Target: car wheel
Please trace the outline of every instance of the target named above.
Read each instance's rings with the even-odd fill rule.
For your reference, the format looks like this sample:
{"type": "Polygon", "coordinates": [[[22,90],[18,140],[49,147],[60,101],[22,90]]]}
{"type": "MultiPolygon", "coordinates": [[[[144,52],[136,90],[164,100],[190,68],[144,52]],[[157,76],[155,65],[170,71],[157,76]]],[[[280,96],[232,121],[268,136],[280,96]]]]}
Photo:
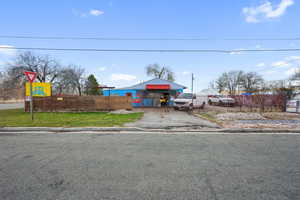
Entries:
{"type": "Polygon", "coordinates": [[[191,111],[193,110],[193,104],[190,104],[188,110],[191,111]]]}
{"type": "Polygon", "coordinates": [[[223,104],[222,100],[221,102],[220,100],[218,103],[219,106],[222,106],[223,104]]]}

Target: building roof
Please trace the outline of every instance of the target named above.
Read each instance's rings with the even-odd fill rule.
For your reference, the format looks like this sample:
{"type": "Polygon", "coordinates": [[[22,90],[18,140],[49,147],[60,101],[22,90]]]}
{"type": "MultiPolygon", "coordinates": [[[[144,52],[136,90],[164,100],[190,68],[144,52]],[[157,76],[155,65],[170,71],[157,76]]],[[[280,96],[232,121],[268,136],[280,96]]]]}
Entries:
{"type": "Polygon", "coordinates": [[[171,90],[186,89],[187,87],[170,81],[162,79],[156,78],[155,78],[148,81],[143,82],[129,87],[122,88],[118,88],[115,90],[144,90],[146,89],[146,85],[170,85],[171,90]]]}

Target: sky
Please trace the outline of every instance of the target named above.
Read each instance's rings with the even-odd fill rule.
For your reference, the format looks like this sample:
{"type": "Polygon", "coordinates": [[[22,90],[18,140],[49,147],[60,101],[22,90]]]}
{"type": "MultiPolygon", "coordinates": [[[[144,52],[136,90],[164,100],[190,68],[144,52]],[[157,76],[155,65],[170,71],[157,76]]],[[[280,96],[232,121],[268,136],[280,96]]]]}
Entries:
{"type": "MultiPolygon", "coordinates": [[[[235,41],[222,39],[231,38],[299,38],[300,2],[296,0],[220,0],[216,1],[194,0],[185,1],[179,0],[86,0],[82,1],[62,0],[41,1],[37,0],[12,0],[0,2],[0,35],[45,36],[72,37],[137,38],[208,38],[212,40],[188,41],[102,41],[80,40],[37,40],[0,38],[0,46],[25,47],[74,48],[121,49],[226,49],[231,50],[254,49],[300,48],[300,40],[276,41],[257,40],[235,41]]],[[[118,87],[128,86],[152,78],[146,76],[145,65],[157,63],[171,68],[175,73],[176,82],[191,87],[191,72],[195,77],[195,90],[199,91],[208,87],[210,82],[226,71],[235,70],[254,71],[259,73],[267,80],[287,79],[300,65],[300,52],[250,52],[221,54],[217,53],[169,53],[115,52],[77,52],[33,51],[38,54],[47,54],[57,59],[64,65],[73,64],[81,65],[86,71],[86,75],[93,73],[97,78],[99,83],[118,87]]],[[[5,63],[10,62],[21,51],[0,49],[0,70],[4,69],[5,63]]]]}

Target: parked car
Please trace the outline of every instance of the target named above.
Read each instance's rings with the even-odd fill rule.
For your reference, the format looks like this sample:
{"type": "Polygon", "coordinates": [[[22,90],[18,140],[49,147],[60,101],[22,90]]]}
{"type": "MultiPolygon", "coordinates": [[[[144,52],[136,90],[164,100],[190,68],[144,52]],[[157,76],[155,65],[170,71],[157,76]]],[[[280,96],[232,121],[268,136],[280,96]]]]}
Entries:
{"type": "Polygon", "coordinates": [[[174,102],[173,106],[175,110],[191,110],[197,108],[203,108],[207,102],[207,97],[203,96],[195,95],[197,94],[187,93],[181,93],[174,101],[174,102]]]}
{"type": "Polygon", "coordinates": [[[235,99],[232,98],[227,96],[219,95],[212,95],[214,96],[209,96],[208,99],[208,104],[210,105],[227,106],[234,106],[235,102],[235,99]]]}

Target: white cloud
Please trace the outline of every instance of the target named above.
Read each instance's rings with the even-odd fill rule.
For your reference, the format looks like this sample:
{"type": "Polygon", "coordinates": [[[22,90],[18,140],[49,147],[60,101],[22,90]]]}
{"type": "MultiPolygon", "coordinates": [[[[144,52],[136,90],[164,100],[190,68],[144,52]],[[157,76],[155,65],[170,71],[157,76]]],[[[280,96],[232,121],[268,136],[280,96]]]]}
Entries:
{"type": "Polygon", "coordinates": [[[273,67],[292,67],[296,65],[299,65],[300,63],[300,56],[288,56],[290,57],[285,57],[284,59],[280,61],[274,62],[270,65],[273,67]]]}
{"type": "Polygon", "coordinates": [[[300,61],[300,56],[290,56],[286,58],[286,60],[291,61],[300,61]]]}
{"type": "Polygon", "coordinates": [[[255,66],[259,67],[263,67],[267,65],[263,62],[259,63],[255,66]]]}
{"type": "Polygon", "coordinates": [[[267,19],[277,18],[285,14],[286,11],[288,7],[292,6],[294,4],[294,0],[281,0],[281,1],[277,6],[273,6],[271,2],[269,1],[267,1],[260,5],[255,7],[246,7],[242,9],[242,11],[245,16],[245,18],[246,22],[251,23],[258,23],[267,19]]]}
{"type": "Polygon", "coordinates": [[[103,15],[104,13],[104,11],[99,10],[95,9],[91,9],[89,12],[90,15],[95,16],[103,15]]]}
{"type": "Polygon", "coordinates": [[[3,67],[4,69],[4,66],[6,63],[0,60],[0,74],[2,69],[3,67]]]}
{"type": "Polygon", "coordinates": [[[72,11],[73,15],[78,16],[84,18],[82,17],[87,17],[87,14],[80,11],[78,11],[78,10],[73,8],[72,11]]]}
{"type": "Polygon", "coordinates": [[[277,73],[279,71],[273,70],[268,70],[263,73],[266,75],[273,75],[277,73]]]}
{"type": "Polygon", "coordinates": [[[132,81],[136,79],[137,77],[133,75],[125,74],[112,74],[110,78],[112,82],[113,81],[132,81]]]}
{"type": "Polygon", "coordinates": [[[14,46],[6,45],[0,45],[0,55],[9,56],[15,56],[17,52],[15,48],[14,50],[14,46]]]}
{"type": "Polygon", "coordinates": [[[247,49],[239,48],[241,49],[235,49],[230,52],[230,55],[237,55],[242,54],[242,51],[247,49]]]}
{"type": "Polygon", "coordinates": [[[291,64],[286,61],[279,61],[272,63],[272,65],[270,66],[275,67],[286,67],[291,66],[289,65],[291,64]]]}
{"type": "Polygon", "coordinates": [[[99,16],[104,14],[104,11],[99,10],[95,9],[88,10],[90,11],[88,12],[83,12],[73,8],[72,11],[73,15],[78,16],[82,18],[88,17],[91,16],[99,16]]]}
{"type": "Polygon", "coordinates": [[[183,75],[188,75],[192,73],[188,71],[187,71],[182,72],[183,75]]]}
{"type": "Polygon", "coordinates": [[[107,68],[105,67],[101,67],[100,66],[99,71],[106,71],[107,68]]]}
{"type": "Polygon", "coordinates": [[[289,76],[293,75],[294,74],[298,71],[300,70],[300,68],[298,67],[293,67],[285,71],[285,74],[289,76]]]}

